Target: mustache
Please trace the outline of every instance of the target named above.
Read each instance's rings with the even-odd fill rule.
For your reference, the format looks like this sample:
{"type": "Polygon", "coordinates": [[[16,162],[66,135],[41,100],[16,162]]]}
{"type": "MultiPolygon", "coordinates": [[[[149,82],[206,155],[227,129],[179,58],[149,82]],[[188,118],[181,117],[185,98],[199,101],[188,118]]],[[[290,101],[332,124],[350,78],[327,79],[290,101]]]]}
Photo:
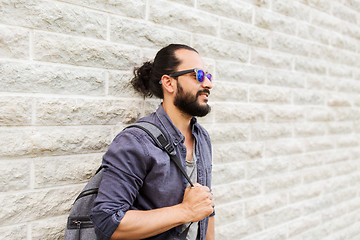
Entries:
{"type": "Polygon", "coordinates": [[[200,94],[204,93],[208,93],[206,94],[210,95],[210,90],[206,89],[205,89],[198,91],[198,92],[196,96],[197,98],[200,94]]]}

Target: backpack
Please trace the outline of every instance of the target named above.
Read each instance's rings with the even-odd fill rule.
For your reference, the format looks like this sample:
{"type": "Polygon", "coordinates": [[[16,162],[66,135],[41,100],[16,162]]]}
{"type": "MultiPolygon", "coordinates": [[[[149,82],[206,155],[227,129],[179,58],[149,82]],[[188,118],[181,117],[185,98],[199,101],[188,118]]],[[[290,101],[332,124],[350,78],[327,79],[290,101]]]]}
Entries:
{"type": "MultiPolygon", "coordinates": [[[[90,180],[83,189],[76,199],[72,207],[69,215],[65,232],[65,236],[64,240],[95,240],[96,236],[95,232],[94,225],[89,216],[94,204],[95,199],[97,196],[103,173],[105,169],[102,165],[90,180]]],[[[176,165],[185,177],[191,186],[194,186],[183,167],[181,162],[177,156],[174,148],[168,140],[162,130],[152,123],[143,121],[132,124],[125,128],[137,127],[143,130],[153,139],[157,146],[167,152],[170,156],[170,158],[176,165]]]]}

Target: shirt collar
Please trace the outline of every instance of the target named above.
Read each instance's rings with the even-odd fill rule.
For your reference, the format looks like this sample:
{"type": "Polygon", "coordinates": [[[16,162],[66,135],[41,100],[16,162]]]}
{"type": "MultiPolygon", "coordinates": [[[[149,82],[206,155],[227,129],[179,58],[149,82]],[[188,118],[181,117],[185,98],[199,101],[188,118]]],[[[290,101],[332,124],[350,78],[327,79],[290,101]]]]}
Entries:
{"type": "MultiPolygon", "coordinates": [[[[156,114],[162,124],[165,128],[168,133],[173,140],[176,145],[180,142],[184,142],[185,138],[181,133],[177,127],[173,124],[170,118],[165,110],[162,105],[161,103],[160,105],[156,111],[156,114]]],[[[199,128],[197,120],[194,116],[189,123],[192,125],[192,132],[193,134],[197,134],[199,128]]]]}

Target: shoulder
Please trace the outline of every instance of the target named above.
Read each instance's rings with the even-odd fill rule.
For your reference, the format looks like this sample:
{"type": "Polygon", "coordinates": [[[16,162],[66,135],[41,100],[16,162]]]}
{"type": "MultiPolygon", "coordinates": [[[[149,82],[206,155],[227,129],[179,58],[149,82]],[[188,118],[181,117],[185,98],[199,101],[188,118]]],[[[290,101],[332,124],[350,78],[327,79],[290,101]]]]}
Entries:
{"type": "Polygon", "coordinates": [[[195,126],[195,131],[201,136],[209,140],[210,142],[210,137],[208,131],[201,125],[197,122],[193,125],[195,125],[194,128],[195,126]]]}

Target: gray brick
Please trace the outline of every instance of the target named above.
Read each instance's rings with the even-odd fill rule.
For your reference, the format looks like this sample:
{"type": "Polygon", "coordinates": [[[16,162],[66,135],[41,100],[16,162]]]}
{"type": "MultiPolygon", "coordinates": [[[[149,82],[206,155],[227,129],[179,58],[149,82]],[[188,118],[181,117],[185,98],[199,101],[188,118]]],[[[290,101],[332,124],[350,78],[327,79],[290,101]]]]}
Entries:
{"type": "Polygon", "coordinates": [[[65,227],[67,220],[67,216],[59,216],[61,217],[57,217],[39,221],[36,221],[31,224],[31,235],[32,239],[54,240],[60,240],[64,239],[65,227]]]}
{"type": "Polygon", "coordinates": [[[307,154],[300,155],[288,156],[287,158],[289,159],[290,163],[289,169],[290,171],[294,171],[308,168],[317,167],[323,164],[323,159],[327,157],[328,156],[322,156],[325,154],[317,153],[305,153],[307,154]]]}
{"type": "Polygon", "coordinates": [[[343,50],[355,51],[355,53],[358,49],[357,45],[357,41],[350,38],[345,37],[342,35],[337,34],[333,34],[329,40],[330,41],[330,45],[336,48],[345,49],[343,50]]]}
{"type": "Polygon", "coordinates": [[[308,24],[299,24],[298,29],[298,34],[297,34],[299,37],[314,41],[324,44],[329,44],[329,40],[331,36],[332,32],[326,29],[325,29],[315,26],[308,24]]]}
{"type": "Polygon", "coordinates": [[[128,98],[139,98],[143,96],[140,93],[136,92],[130,83],[131,79],[135,76],[133,74],[128,72],[124,72],[110,71],[109,74],[109,80],[108,95],[117,97],[128,98]]]}
{"type": "Polygon", "coordinates": [[[213,111],[215,115],[215,120],[218,122],[226,123],[246,122],[263,121],[265,116],[263,109],[256,107],[243,104],[226,103],[222,104],[216,103],[213,107],[213,111]]]}
{"type": "Polygon", "coordinates": [[[169,0],[177,3],[179,3],[190,6],[194,6],[195,4],[195,0],[169,0]]]}
{"type": "Polygon", "coordinates": [[[293,203],[296,202],[304,201],[305,200],[318,197],[322,194],[323,190],[323,186],[320,184],[303,184],[305,185],[294,187],[292,190],[289,194],[289,201],[293,203]]]}
{"type": "Polygon", "coordinates": [[[286,89],[282,88],[256,87],[251,87],[249,91],[249,101],[251,102],[255,102],[276,103],[291,103],[291,100],[292,96],[290,91],[286,89]]]}
{"type": "Polygon", "coordinates": [[[37,191],[14,193],[4,195],[0,195],[0,199],[2,203],[2,210],[0,213],[0,221],[2,224],[5,220],[7,224],[19,224],[19,223],[57,216],[64,215],[68,213],[74,200],[81,190],[81,186],[74,187],[70,187],[58,189],[45,190],[37,191]]]}
{"type": "Polygon", "coordinates": [[[190,33],[176,29],[166,27],[153,24],[148,22],[122,18],[114,18],[116,17],[110,19],[111,25],[110,35],[112,41],[145,47],[154,48],[160,48],[165,46],[171,43],[183,43],[190,46],[190,41],[191,37],[190,33]]]}
{"type": "Polygon", "coordinates": [[[224,225],[238,221],[242,219],[244,209],[243,204],[239,204],[238,202],[234,203],[230,203],[226,205],[221,205],[216,207],[216,222],[220,222],[224,225]]]}
{"type": "Polygon", "coordinates": [[[281,190],[292,189],[301,184],[301,176],[298,175],[300,174],[290,173],[284,174],[279,174],[270,178],[264,178],[262,181],[262,187],[265,194],[268,195],[271,193],[275,193],[281,191],[281,190]]]}
{"type": "Polygon", "coordinates": [[[67,67],[38,64],[29,63],[9,62],[0,62],[0,88],[10,92],[39,93],[52,94],[64,94],[87,95],[105,95],[105,76],[103,71],[94,70],[90,69],[72,68],[67,67]]]}
{"type": "Polygon", "coordinates": [[[280,224],[285,222],[289,222],[301,216],[301,208],[294,206],[289,206],[291,207],[286,207],[280,210],[278,210],[264,214],[264,223],[266,228],[280,224]]]}
{"type": "Polygon", "coordinates": [[[293,96],[294,100],[292,101],[296,104],[303,105],[325,105],[325,97],[323,93],[319,91],[295,91],[293,96]]]}
{"type": "Polygon", "coordinates": [[[0,96],[0,125],[30,125],[32,120],[32,99],[30,98],[17,97],[7,96],[0,96]]]}
{"type": "Polygon", "coordinates": [[[214,143],[236,142],[249,140],[250,136],[250,129],[249,125],[245,124],[233,123],[235,124],[223,124],[217,123],[219,124],[214,124],[207,126],[205,126],[209,133],[212,141],[214,143]]]}
{"type": "MultiPolygon", "coordinates": [[[[342,79],[342,80],[338,82],[338,87],[339,91],[344,92],[351,92],[355,94],[356,95],[360,92],[360,83],[358,81],[350,79],[342,79]]],[[[351,98],[356,98],[356,96],[351,96],[353,97],[351,98]]]]}
{"type": "Polygon", "coordinates": [[[303,5],[296,1],[285,2],[281,0],[273,0],[272,3],[272,10],[273,10],[282,14],[286,16],[290,16],[290,17],[305,21],[309,21],[309,7],[303,5]]]}
{"type": "Polygon", "coordinates": [[[206,1],[198,1],[198,8],[205,11],[210,12],[214,14],[223,16],[228,18],[232,18],[238,21],[242,21],[247,23],[251,23],[252,19],[253,11],[253,7],[252,5],[236,1],[226,0],[208,0],[206,1]]]}
{"type": "Polygon", "coordinates": [[[61,186],[61,185],[76,184],[89,180],[95,173],[101,164],[102,158],[103,153],[99,154],[94,154],[64,156],[58,157],[53,157],[37,158],[34,162],[35,184],[35,188],[41,188],[61,186]]]}
{"type": "MultiPolygon", "coordinates": [[[[274,229],[261,231],[257,231],[258,234],[254,235],[250,235],[250,237],[247,237],[242,240],[250,240],[256,237],[256,240],[284,240],[288,239],[287,236],[287,232],[288,232],[287,228],[283,227],[279,227],[274,229]]],[[[258,217],[255,218],[258,219],[258,217]]]]}
{"type": "Polygon", "coordinates": [[[302,122],[304,123],[298,123],[294,125],[294,131],[295,137],[300,136],[300,137],[311,136],[321,136],[325,134],[326,132],[326,128],[323,124],[319,123],[313,123],[305,122],[307,123],[302,122]]]}
{"type": "Polygon", "coordinates": [[[265,151],[265,157],[272,157],[296,154],[302,153],[304,150],[304,146],[300,141],[296,140],[289,140],[291,139],[285,140],[281,139],[276,141],[267,142],[266,141],[264,153],[265,151]]]}
{"type": "Polygon", "coordinates": [[[309,43],[294,36],[291,36],[280,33],[281,34],[275,33],[273,33],[272,36],[272,46],[271,44],[272,49],[282,52],[290,53],[291,54],[298,55],[307,56],[308,54],[311,50],[309,46],[309,43]]]}
{"type": "Polygon", "coordinates": [[[25,127],[16,129],[6,128],[0,128],[0,131],[2,138],[0,138],[0,158],[14,157],[19,156],[36,156],[70,154],[101,152],[105,151],[108,147],[112,139],[110,127],[25,127]]]}
{"type": "Polygon", "coordinates": [[[343,6],[342,4],[334,3],[332,10],[332,14],[337,17],[351,23],[356,25],[358,22],[358,12],[353,10],[355,9],[353,8],[351,9],[348,7],[343,6]]]}
{"type": "Polygon", "coordinates": [[[343,123],[329,123],[328,129],[328,133],[331,134],[339,134],[348,135],[352,133],[353,131],[353,123],[341,122],[343,123]]]}
{"type": "Polygon", "coordinates": [[[119,122],[129,123],[135,121],[139,116],[142,110],[139,101],[127,100],[103,100],[91,99],[53,98],[49,99],[45,98],[41,98],[36,101],[36,124],[41,125],[100,125],[115,124],[119,122]]]}
{"type": "Polygon", "coordinates": [[[312,151],[330,150],[334,149],[335,145],[335,144],[332,139],[331,139],[328,137],[318,137],[316,138],[307,139],[305,143],[305,148],[307,152],[312,151]]]}
{"type": "Polygon", "coordinates": [[[232,202],[232,199],[239,199],[237,200],[244,199],[250,197],[252,197],[260,194],[260,186],[258,182],[254,181],[237,181],[239,182],[234,182],[227,184],[227,187],[225,188],[220,185],[221,186],[214,186],[213,189],[214,195],[216,199],[216,201],[223,203],[227,203],[232,202]]]}
{"type": "Polygon", "coordinates": [[[217,62],[216,67],[216,71],[217,75],[216,76],[219,81],[223,81],[223,80],[228,82],[231,81],[244,83],[261,84],[265,83],[265,81],[267,77],[267,72],[265,68],[255,67],[244,64],[234,62],[218,61],[217,62]]]}
{"type": "MultiPolygon", "coordinates": [[[[345,136],[340,138],[339,138],[337,142],[337,147],[340,148],[357,147],[359,146],[359,141],[356,137],[350,136],[345,136]]],[[[351,131],[354,132],[356,131],[351,131]]]]}
{"type": "Polygon", "coordinates": [[[246,2],[255,6],[262,8],[270,8],[270,1],[268,0],[244,0],[241,2],[246,2]]]}
{"type": "Polygon", "coordinates": [[[272,69],[267,71],[267,82],[269,85],[273,85],[285,87],[299,88],[303,88],[305,87],[306,79],[306,75],[301,73],[296,73],[288,71],[285,71],[272,69]]]}
{"type": "Polygon", "coordinates": [[[338,121],[357,121],[359,118],[359,110],[357,109],[352,108],[348,107],[334,107],[332,112],[335,120],[338,121]]]}
{"type": "Polygon", "coordinates": [[[247,62],[249,58],[250,51],[248,46],[229,41],[221,40],[217,38],[207,37],[200,35],[194,35],[194,48],[198,50],[201,56],[205,57],[214,58],[218,60],[229,60],[243,62],[247,62]]]}
{"type": "Polygon", "coordinates": [[[145,17],[146,5],[146,0],[128,0],[114,1],[92,0],[91,1],[85,0],[64,0],[62,1],[66,2],[95,9],[113,13],[113,14],[130,17],[143,19],[145,17]]]}
{"type": "Polygon", "coordinates": [[[313,7],[325,12],[330,12],[331,8],[331,4],[332,5],[329,1],[323,0],[306,0],[305,3],[312,7],[313,7]]]}
{"type": "Polygon", "coordinates": [[[30,161],[24,160],[23,161],[17,160],[8,160],[4,161],[0,161],[0,168],[2,172],[0,176],[0,192],[4,192],[20,190],[24,190],[30,187],[30,161]]]}
{"type": "Polygon", "coordinates": [[[216,101],[235,102],[247,102],[248,100],[248,89],[241,84],[239,84],[231,82],[216,82],[216,87],[215,85],[212,91],[211,89],[210,101],[216,101]]]}
{"type": "Polygon", "coordinates": [[[0,228],[0,238],[3,239],[26,239],[27,237],[27,233],[26,228],[28,227],[24,224],[19,225],[0,228]]]}
{"type": "Polygon", "coordinates": [[[319,26],[317,27],[324,28],[330,30],[330,31],[341,32],[344,24],[343,23],[340,19],[333,17],[331,17],[326,13],[314,10],[313,10],[311,11],[310,12],[310,17],[312,25],[319,26]]]}
{"type": "Polygon", "coordinates": [[[220,36],[225,39],[254,46],[258,47],[267,48],[270,46],[270,32],[259,28],[255,28],[253,25],[240,23],[236,21],[227,20],[227,19],[225,20],[221,20],[220,36]]]}
{"type": "Polygon", "coordinates": [[[123,69],[127,70],[136,64],[140,55],[140,50],[136,48],[122,45],[112,44],[108,42],[100,41],[71,37],[36,32],[34,36],[34,59],[41,61],[60,63],[82,66],[102,68],[116,69],[118,70],[123,69]]]}
{"type": "Polygon", "coordinates": [[[262,161],[260,160],[250,161],[246,162],[246,178],[249,179],[256,179],[271,176],[276,176],[287,172],[289,164],[289,162],[283,159],[267,159],[262,161]]]}
{"type": "Polygon", "coordinates": [[[244,180],[245,176],[246,166],[244,162],[229,162],[231,163],[223,164],[217,164],[213,165],[212,178],[212,182],[213,186],[230,183],[236,181],[244,180]]]}
{"type": "Polygon", "coordinates": [[[150,6],[149,19],[155,23],[172,27],[188,31],[210,35],[215,36],[217,31],[217,25],[216,16],[205,13],[196,9],[185,6],[181,6],[178,4],[169,3],[162,0],[154,0],[150,6]]]}
{"type": "Polygon", "coordinates": [[[270,106],[267,113],[267,121],[272,123],[281,122],[295,122],[302,121],[305,119],[304,112],[303,114],[304,109],[299,107],[298,108],[294,107],[289,108],[288,106],[282,106],[278,105],[280,106],[270,106]]]}
{"type": "MultiPolygon", "coordinates": [[[[241,220],[230,223],[229,224],[218,227],[216,233],[216,239],[228,240],[237,239],[242,239],[246,236],[255,234],[256,233],[261,232],[263,222],[261,218],[256,217],[252,217],[245,220],[241,220]],[[236,231],[233,230],[236,229],[236,231]]],[[[284,240],[279,238],[275,238],[271,240],[284,240]]],[[[268,237],[263,240],[269,240],[269,235],[268,237]]]]}
{"type": "Polygon", "coordinates": [[[306,111],[306,119],[310,121],[317,121],[315,122],[321,121],[319,122],[326,121],[331,121],[335,119],[336,115],[335,113],[328,109],[325,109],[319,106],[320,107],[315,107],[307,108],[306,111]]]}
{"type": "Polygon", "coordinates": [[[282,32],[287,34],[294,35],[296,32],[296,22],[294,19],[280,15],[274,13],[267,10],[265,10],[261,8],[257,8],[256,10],[255,8],[255,25],[261,28],[267,29],[271,31],[278,32],[282,32]]]}
{"type": "Polygon", "coordinates": [[[314,215],[310,217],[301,218],[290,223],[289,226],[289,235],[290,237],[295,236],[310,229],[320,225],[321,223],[321,218],[318,216],[314,216],[314,215]]]}
{"type": "Polygon", "coordinates": [[[259,50],[253,50],[251,56],[251,63],[258,66],[262,66],[270,68],[278,68],[282,69],[291,70],[292,68],[293,57],[288,55],[280,54],[275,52],[259,50]]]}
{"type": "Polygon", "coordinates": [[[351,8],[351,9],[355,9],[359,11],[360,11],[360,1],[358,0],[344,0],[344,5],[345,5],[351,8]]]}
{"type": "Polygon", "coordinates": [[[29,59],[30,55],[29,50],[30,49],[29,42],[29,37],[30,33],[28,30],[20,29],[22,28],[8,27],[0,26],[0,54],[1,58],[6,58],[25,59],[29,59]]]}
{"type": "Polygon", "coordinates": [[[328,94],[327,99],[327,105],[333,107],[351,107],[352,105],[352,100],[349,96],[348,94],[328,94]]]}
{"type": "Polygon", "coordinates": [[[243,161],[253,159],[261,158],[263,155],[263,145],[264,144],[255,142],[251,143],[245,142],[246,143],[239,142],[241,143],[221,144],[214,144],[213,159],[214,163],[227,163],[239,161],[243,161]]]}
{"type": "Polygon", "coordinates": [[[247,217],[265,213],[266,212],[285,206],[287,203],[287,198],[286,194],[282,193],[283,194],[273,194],[265,196],[259,196],[254,198],[250,200],[246,200],[244,203],[245,215],[247,217]]]}
{"type": "Polygon", "coordinates": [[[283,123],[279,124],[265,124],[267,125],[260,124],[252,125],[251,130],[251,140],[255,141],[266,140],[281,138],[292,137],[292,125],[283,123]]]}
{"type": "Polygon", "coordinates": [[[62,33],[79,35],[104,39],[106,36],[106,15],[87,10],[83,8],[76,7],[56,1],[42,0],[31,0],[27,1],[17,0],[15,1],[5,0],[1,2],[2,9],[2,13],[0,16],[0,21],[7,24],[62,33]]]}

